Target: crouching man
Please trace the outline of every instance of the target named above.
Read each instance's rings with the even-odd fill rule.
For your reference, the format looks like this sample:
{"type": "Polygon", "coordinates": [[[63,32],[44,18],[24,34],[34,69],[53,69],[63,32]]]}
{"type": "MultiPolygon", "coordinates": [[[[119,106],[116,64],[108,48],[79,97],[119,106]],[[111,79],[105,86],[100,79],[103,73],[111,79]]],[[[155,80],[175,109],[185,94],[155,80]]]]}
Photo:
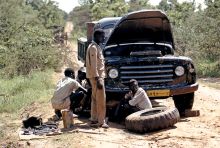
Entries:
{"type": "Polygon", "coordinates": [[[87,90],[80,85],[75,79],[75,75],[73,69],[69,68],[67,68],[64,72],[65,77],[59,81],[58,81],[56,89],[53,96],[51,100],[52,106],[55,110],[56,118],[56,120],[60,119],[62,117],[61,110],[64,109],[68,109],[72,111],[73,112],[75,108],[79,105],[82,99],[84,98],[87,91],[87,90]],[[81,91],[75,92],[77,89],[81,91]]]}
{"type": "Polygon", "coordinates": [[[116,120],[119,122],[124,120],[127,116],[137,111],[147,109],[151,109],[152,107],[151,101],[149,99],[146,93],[142,88],[138,86],[138,84],[137,80],[133,79],[131,79],[129,83],[129,87],[130,91],[126,94],[124,100],[123,98],[117,107],[115,113],[116,120]]]}
{"type": "Polygon", "coordinates": [[[82,105],[82,109],[80,110],[85,111],[91,110],[91,98],[92,90],[91,85],[89,81],[86,77],[86,68],[82,67],[78,70],[77,80],[83,87],[87,89],[87,93],[85,98],[81,101],[82,105]]]}

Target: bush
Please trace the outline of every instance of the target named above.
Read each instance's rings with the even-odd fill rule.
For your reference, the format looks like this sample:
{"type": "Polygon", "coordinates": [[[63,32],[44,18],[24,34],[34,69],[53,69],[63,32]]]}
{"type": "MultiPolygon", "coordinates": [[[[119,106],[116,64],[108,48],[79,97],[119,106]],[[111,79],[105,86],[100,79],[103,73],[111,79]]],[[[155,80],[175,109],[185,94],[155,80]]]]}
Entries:
{"type": "Polygon", "coordinates": [[[26,27],[26,31],[19,35],[8,43],[6,47],[0,49],[2,54],[1,57],[0,65],[4,65],[6,66],[2,69],[3,73],[3,75],[12,77],[16,75],[26,75],[30,73],[32,69],[38,69],[43,70],[47,68],[55,68],[56,64],[57,66],[59,62],[59,55],[60,55],[59,51],[56,47],[52,45],[53,40],[52,40],[50,32],[44,29],[37,27],[26,27]]]}
{"type": "Polygon", "coordinates": [[[47,68],[55,68],[60,62],[60,51],[58,47],[54,43],[54,36],[51,29],[49,31],[50,26],[60,26],[64,25],[64,13],[56,6],[54,2],[50,1],[38,0],[34,1],[14,0],[2,0],[0,4],[0,65],[1,75],[8,77],[13,77],[17,75],[28,75],[32,70],[36,69],[43,70],[47,68]]]}
{"type": "Polygon", "coordinates": [[[203,77],[205,76],[210,77],[219,77],[220,75],[220,61],[215,61],[203,60],[201,62],[201,60],[197,62],[197,68],[198,76],[203,77]]]}

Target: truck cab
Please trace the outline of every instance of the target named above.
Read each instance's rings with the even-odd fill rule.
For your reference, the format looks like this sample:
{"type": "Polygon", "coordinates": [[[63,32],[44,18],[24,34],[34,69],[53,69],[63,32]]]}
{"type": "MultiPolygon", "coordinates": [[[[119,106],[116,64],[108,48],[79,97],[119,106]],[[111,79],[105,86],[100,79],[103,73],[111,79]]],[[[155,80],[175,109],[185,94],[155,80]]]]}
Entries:
{"type": "Polygon", "coordinates": [[[105,58],[105,62],[107,78],[105,80],[107,100],[115,100],[123,98],[123,96],[128,90],[128,84],[130,79],[136,79],[141,87],[143,88],[151,99],[164,99],[172,96],[175,104],[181,115],[187,109],[192,109],[194,98],[194,93],[198,88],[198,84],[196,81],[196,69],[191,58],[182,56],[175,56],[175,47],[170,23],[166,14],[159,10],[143,10],[130,13],[122,17],[105,18],[95,22],[87,23],[87,38],[82,38],[78,39],[78,59],[85,62],[85,56],[88,45],[92,40],[94,29],[103,29],[105,33],[105,40],[102,44],[103,54],[105,58]]]}

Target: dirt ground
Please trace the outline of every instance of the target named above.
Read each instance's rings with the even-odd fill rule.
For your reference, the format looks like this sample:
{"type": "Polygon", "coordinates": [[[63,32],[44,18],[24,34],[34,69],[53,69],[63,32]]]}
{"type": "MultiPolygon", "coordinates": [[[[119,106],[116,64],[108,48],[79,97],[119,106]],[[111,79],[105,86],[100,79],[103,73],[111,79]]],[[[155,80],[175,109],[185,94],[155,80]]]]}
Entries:
{"type": "MultiPolygon", "coordinates": [[[[43,139],[23,141],[19,140],[17,131],[21,125],[21,117],[17,117],[6,114],[2,114],[1,116],[3,123],[0,123],[0,130],[2,125],[7,132],[6,138],[0,140],[0,146],[5,147],[7,144],[9,147],[13,147],[54,148],[59,148],[68,147],[72,148],[91,147],[99,148],[106,147],[128,148],[139,147],[149,148],[166,147],[170,147],[179,148],[184,147],[191,148],[195,147],[204,148],[204,147],[211,148],[217,148],[220,144],[220,79],[206,79],[199,79],[200,86],[198,91],[196,91],[195,96],[194,109],[200,110],[200,116],[196,117],[182,118],[174,127],[154,132],[143,134],[136,134],[127,131],[123,125],[110,122],[110,128],[106,130],[101,128],[97,129],[88,127],[88,119],[75,119],[75,128],[71,131],[64,131],[64,133],[56,136],[46,137],[43,139]]],[[[53,116],[53,112],[49,98],[48,101],[39,103],[34,103],[24,109],[21,116],[25,113],[30,113],[30,115],[39,116],[40,114],[44,121],[53,116]]],[[[171,98],[164,100],[158,100],[161,105],[165,105],[169,107],[175,107],[171,98]]],[[[62,77],[62,73],[54,73],[53,80],[55,82],[62,77]]],[[[59,127],[63,128],[62,122],[61,120],[59,127]]]]}
{"type": "MultiPolygon", "coordinates": [[[[12,142],[11,146],[22,147],[34,147],[38,148],[44,147],[48,148],[79,147],[96,147],[94,148],[109,147],[125,148],[142,147],[146,148],[148,147],[152,148],[163,147],[172,147],[176,148],[187,147],[187,148],[196,147],[202,148],[204,147],[215,148],[219,146],[220,142],[220,90],[213,88],[209,87],[202,81],[200,84],[199,90],[196,93],[195,101],[194,105],[194,109],[199,109],[201,115],[197,117],[182,118],[174,127],[167,129],[149,133],[143,134],[137,134],[129,132],[125,129],[123,125],[118,124],[110,122],[110,128],[106,130],[101,128],[98,129],[94,128],[90,128],[88,124],[88,119],[75,119],[75,128],[71,131],[64,131],[64,133],[56,136],[46,137],[43,139],[23,141],[19,141],[17,132],[16,131],[20,125],[20,120],[15,120],[7,121],[8,129],[15,128],[14,124],[17,124],[17,129],[12,130],[4,141],[0,141],[0,146],[3,146],[12,142]]],[[[42,104],[43,103],[34,103],[30,106],[26,108],[25,112],[29,112],[32,115],[42,115],[42,117],[45,121],[54,114],[50,105],[49,101],[42,104]]],[[[171,98],[166,100],[159,100],[160,103],[167,106],[172,107],[174,106],[171,98]]],[[[63,125],[61,120],[60,125],[61,130],[63,125]]],[[[57,77],[61,75],[58,73],[57,77]]]]}
{"type": "MultiPolygon", "coordinates": [[[[124,126],[115,123],[109,122],[110,128],[106,130],[101,128],[98,129],[89,127],[88,123],[88,119],[75,119],[75,128],[71,131],[64,131],[64,134],[44,138],[44,139],[21,141],[19,140],[17,131],[21,125],[21,117],[16,117],[6,114],[2,114],[0,117],[3,123],[0,123],[0,130],[4,125],[4,130],[8,131],[6,138],[2,139],[0,137],[0,146],[3,147],[7,146],[12,147],[24,147],[43,148],[41,147],[50,148],[94,148],[109,148],[134,148],[158,148],[166,147],[179,148],[192,148],[196,147],[201,148],[207,147],[208,148],[217,148],[220,144],[220,79],[201,79],[199,89],[195,94],[194,109],[200,110],[200,116],[196,117],[182,118],[174,127],[154,132],[143,134],[136,134],[127,131],[124,126]]],[[[27,112],[38,117],[40,115],[45,121],[53,115],[53,111],[51,106],[49,98],[47,102],[35,103],[25,108],[23,112],[27,112]]],[[[165,100],[158,100],[161,105],[165,105],[169,107],[175,107],[171,98],[170,98],[165,100]]],[[[57,81],[62,75],[61,73],[54,73],[53,81],[57,81]]],[[[75,68],[77,68],[78,64],[77,62],[73,62],[75,68]]],[[[59,127],[63,128],[62,122],[61,120],[59,127]]],[[[76,54],[76,50],[72,50],[71,53],[76,54]]],[[[70,61],[73,61],[78,58],[70,56],[74,59],[70,61]]],[[[70,48],[74,48],[74,46],[70,48]]]]}

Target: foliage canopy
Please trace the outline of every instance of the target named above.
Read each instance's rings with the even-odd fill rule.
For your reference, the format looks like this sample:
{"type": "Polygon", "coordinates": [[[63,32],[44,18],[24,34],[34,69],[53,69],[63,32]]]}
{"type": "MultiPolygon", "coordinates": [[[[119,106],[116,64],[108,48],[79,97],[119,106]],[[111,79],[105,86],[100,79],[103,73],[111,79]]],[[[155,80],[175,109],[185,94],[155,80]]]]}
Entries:
{"type": "Polygon", "coordinates": [[[12,77],[16,75],[27,74],[34,69],[38,69],[43,70],[47,67],[55,67],[58,62],[58,57],[59,51],[57,47],[53,43],[53,36],[52,31],[48,29],[50,26],[57,25],[64,25],[64,21],[65,13],[58,8],[55,3],[51,1],[37,0],[1,0],[0,7],[0,67],[0,71],[2,75],[12,77]]]}

